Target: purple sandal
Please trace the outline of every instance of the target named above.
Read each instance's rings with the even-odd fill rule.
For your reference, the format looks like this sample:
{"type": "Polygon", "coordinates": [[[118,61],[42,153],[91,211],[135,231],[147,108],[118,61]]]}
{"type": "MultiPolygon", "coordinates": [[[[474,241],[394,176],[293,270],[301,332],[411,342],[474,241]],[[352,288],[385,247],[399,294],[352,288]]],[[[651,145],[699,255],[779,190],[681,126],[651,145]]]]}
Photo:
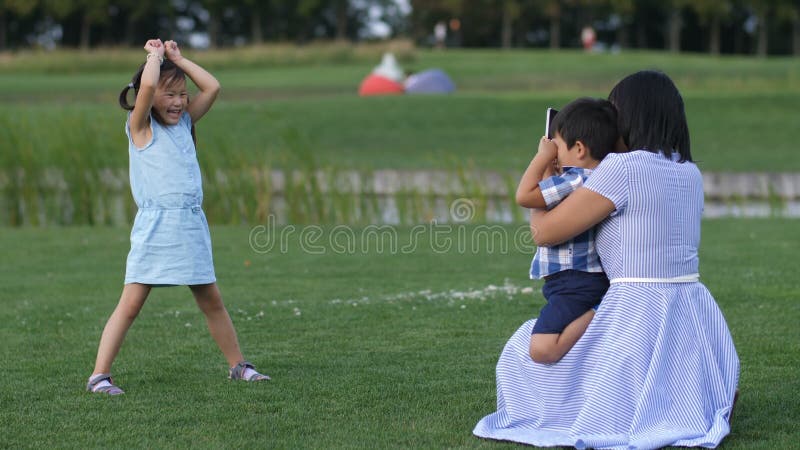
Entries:
{"type": "Polygon", "coordinates": [[[229,378],[233,380],[242,380],[250,382],[259,381],[267,381],[272,379],[268,376],[257,372],[252,374],[247,378],[244,377],[245,370],[249,368],[255,371],[256,370],[253,364],[247,361],[242,361],[235,366],[229,369],[229,378]]]}
{"type": "Polygon", "coordinates": [[[87,385],[87,391],[94,393],[101,393],[111,395],[117,395],[124,394],[124,391],[120,388],[118,386],[114,385],[110,374],[102,373],[89,378],[87,385]],[[96,386],[103,381],[107,381],[112,385],[108,386],[96,386]]]}

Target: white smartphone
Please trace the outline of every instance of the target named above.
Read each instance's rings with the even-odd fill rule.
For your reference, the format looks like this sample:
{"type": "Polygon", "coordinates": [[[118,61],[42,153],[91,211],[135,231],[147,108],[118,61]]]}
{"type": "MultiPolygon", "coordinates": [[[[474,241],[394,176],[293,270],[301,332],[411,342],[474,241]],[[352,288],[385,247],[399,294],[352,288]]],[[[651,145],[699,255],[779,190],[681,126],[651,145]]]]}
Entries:
{"type": "Polygon", "coordinates": [[[545,135],[549,139],[553,139],[550,128],[553,121],[558,111],[552,108],[547,108],[546,120],[545,135]]]}

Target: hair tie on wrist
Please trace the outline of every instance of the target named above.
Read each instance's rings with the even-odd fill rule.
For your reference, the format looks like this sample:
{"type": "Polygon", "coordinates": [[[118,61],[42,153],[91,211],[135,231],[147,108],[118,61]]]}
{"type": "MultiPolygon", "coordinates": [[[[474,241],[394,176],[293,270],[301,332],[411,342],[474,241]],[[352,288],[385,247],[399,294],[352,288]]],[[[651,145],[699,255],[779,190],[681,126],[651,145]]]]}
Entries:
{"type": "Polygon", "coordinates": [[[150,57],[153,56],[157,57],[159,61],[159,65],[162,65],[164,61],[164,57],[156,53],[148,53],[146,60],[149,60],[150,57]]]}

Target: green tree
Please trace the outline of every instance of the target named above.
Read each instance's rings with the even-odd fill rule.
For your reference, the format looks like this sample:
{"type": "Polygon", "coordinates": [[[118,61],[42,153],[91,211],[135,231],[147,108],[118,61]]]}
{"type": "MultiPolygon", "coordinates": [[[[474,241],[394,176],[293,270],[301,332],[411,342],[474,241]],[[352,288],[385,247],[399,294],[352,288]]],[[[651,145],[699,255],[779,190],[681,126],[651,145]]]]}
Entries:
{"type": "Polygon", "coordinates": [[[519,1],[513,0],[503,0],[502,9],[501,39],[502,47],[505,48],[511,48],[512,44],[513,26],[515,21],[520,18],[521,10],[521,6],[519,1]]]}
{"type": "Polygon", "coordinates": [[[667,47],[670,52],[679,52],[680,50],[681,34],[683,26],[683,22],[682,9],[692,0],[670,0],[664,3],[664,6],[667,10],[668,17],[667,24],[667,47]]]}
{"type": "Polygon", "coordinates": [[[561,36],[561,23],[563,8],[562,1],[556,0],[537,0],[539,8],[548,19],[549,23],[550,49],[556,49],[560,48],[561,36]]]}
{"type": "Polygon", "coordinates": [[[330,16],[335,17],[334,28],[334,38],[339,41],[347,40],[352,37],[357,37],[357,32],[361,26],[366,24],[370,8],[373,7],[385,8],[393,0],[363,0],[356,2],[349,0],[327,0],[327,11],[323,11],[323,16],[330,16]]]}
{"type": "Polygon", "coordinates": [[[348,10],[350,6],[349,0],[333,0],[333,7],[336,19],[335,36],[336,40],[343,41],[347,39],[348,17],[348,10]]]}
{"type": "Polygon", "coordinates": [[[76,11],[78,7],[77,2],[70,0],[42,0],[45,15],[50,15],[57,21],[62,22],[75,11],[76,11]]]}
{"type": "Polygon", "coordinates": [[[295,9],[296,19],[301,25],[298,30],[299,34],[295,37],[300,41],[306,41],[312,39],[314,36],[316,22],[316,18],[320,16],[326,5],[323,0],[299,0],[295,9]]]}
{"type": "Polygon", "coordinates": [[[608,0],[608,3],[612,12],[618,16],[620,20],[620,25],[616,32],[616,41],[622,48],[626,48],[630,47],[630,39],[628,33],[628,25],[633,22],[633,19],[635,11],[635,2],[632,0],[608,0]]]}
{"type": "Polygon", "coordinates": [[[250,20],[250,26],[251,42],[257,45],[263,43],[264,39],[263,22],[263,17],[269,10],[270,2],[259,0],[243,0],[243,5],[247,10],[250,20]]]}
{"type": "Polygon", "coordinates": [[[800,56],[800,5],[795,4],[791,7],[792,25],[792,42],[793,54],[796,56],[800,56]]]}
{"type": "Polygon", "coordinates": [[[403,35],[408,37],[410,29],[410,18],[407,14],[406,10],[394,0],[377,0],[382,6],[382,14],[380,19],[390,27],[393,36],[403,35]]]}
{"type": "Polygon", "coordinates": [[[33,0],[0,0],[0,51],[7,49],[7,37],[8,33],[7,26],[7,16],[13,15],[19,17],[24,17],[29,15],[34,10],[37,5],[37,2],[33,0]]]}
{"type": "Polygon", "coordinates": [[[792,29],[791,38],[791,46],[793,55],[797,56],[800,55],[800,3],[796,0],[779,0],[775,10],[776,18],[780,21],[789,23],[792,29]]]}
{"type": "MultiPolygon", "coordinates": [[[[273,39],[281,40],[281,41],[290,39],[300,33],[300,24],[298,20],[298,2],[291,0],[271,0],[265,4],[266,11],[262,28],[262,34],[273,39]]],[[[259,0],[253,0],[258,3],[263,3],[259,0]]]]}
{"type": "Polygon", "coordinates": [[[172,14],[172,10],[167,3],[162,0],[117,0],[113,3],[120,8],[120,13],[125,19],[125,23],[121,39],[122,43],[127,46],[134,46],[142,44],[136,39],[142,39],[141,32],[137,33],[137,27],[141,26],[143,21],[149,19],[153,22],[157,22],[159,17],[168,16],[172,14]]]}
{"type": "Polygon", "coordinates": [[[772,11],[774,2],[776,0],[749,0],[750,5],[757,18],[758,29],[757,30],[757,35],[756,54],[760,57],[766,57],[768,50],[768,29],[769,23],[768,19],[772,11]]]}
{"type": "Polygon", "coordinates": [[[89,50],[91,43],[91,30],[93,25],[107,23],[109,19],[109,0],[79,0],[79,6],[81,14],[80,48],[85,51],[89,50]]]}
{"type": "Polygon", "coordinates": [[[46,14],[50,14],[58,20],[64,20],[73,14],[79,14],[80,25],[79,42],[79,47],[86,52],[90,48],[91,42],[91,31],[93,25],[107,23],[109,19],[109,0],[43,0],[43,4],[46,14]]]}
{"type": "Polygon", "coordinates": [[[216,49],[219,45],[221,40],[222,24],[222,19],[225,9],[230,6],[231,2],[224,0],[202,0],[201,3],[204,9],[209,13],[208,25],[209,46],[216,49]]]}
{"type": "Polygon", "coordinates": [[[465,0],[410,0],[411,9],[412,33],[415,40],[421,40],[430,35],[435,24],[439,21],[445,21],[462,16],[464,8],[465,0]]]}
{"type": "Polygon", "coordinates": [[[534,2],[540,11],[547,19],[549,23],[549,34],[550,42],[549,47],[552,49],[557,49],[561,47],[561,34],[562,20],[565,10],[573,6],[579,5],[581,0],[535,0],[534,2]]]}
{"type": "Polygon", "coordinates": [[[702,25],[708,27],[709,35],[708,49],[711,54],[715,55],[719,55],[720,51],[720,33],[722,22],[731,12],[733,6],[730,1],[722,0],[694,0],[687,4],[698,16],[702,25]]]}

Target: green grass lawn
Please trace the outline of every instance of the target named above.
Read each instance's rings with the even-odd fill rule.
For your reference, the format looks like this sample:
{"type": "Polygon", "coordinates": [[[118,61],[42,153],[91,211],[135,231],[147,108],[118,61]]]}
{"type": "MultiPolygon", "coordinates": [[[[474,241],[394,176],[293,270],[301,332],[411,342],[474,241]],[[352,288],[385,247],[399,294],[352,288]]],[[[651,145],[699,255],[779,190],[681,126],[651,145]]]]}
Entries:
{"type": "MultiPolygon", "coordinates": [[[[355,94],[359,83],[378,61],[362,56],[338,60],[334,49],[318,59],[293,60],[290,49],[277,60],[272,53],[244,53],[225,56],[209,52],[191,55],[202,65],[207,61],[224,87],[217,105],[198,126],[200,155],[218,167],[262,165],[293,168],[312,157],[320,166],[350,168],[453,169],[472,166],[503,171],[523,171],[543,130],[543,115],[547,106],[559,107],[580,95],[605,97],[617,81],[636,70],[654,68],[666,71],[684,93],[695,155],[704,171],[799,171],[800,159],[795,157],[793,134],[800,97],[800,59],[788,58],[709,57],[705,55],[672,55],[659,52],[627,52],[617,55],[587,55],[579,52],[462,50],[442,52],[416,50],[401,62],[408,69],[444,68],[456,82],[459,91],[451,96],[360,98],[355,94]]],[[[13,60],[0,73],[0,146],[0,167],[123,167],[128,163],[123,128],[125,113],[117,106],[117,96],[142,58],[138,51],[101,59],[108,55],[41,55],[56,61],[52,67],[34,64],[33,56],[13,60]],[[128,58],[131,69],[121,69],[128,58]]]]}
{"type": "MultiPolygon", "coordinates": [[[[216,227],[212,228],[217,276],[247,357],[275,378],[269,384],[251,385],[227,381],[225,364],[186,288],[156,289],[130,332],[113,371],[127,394],[116,399],[90,395],[82,390],[94,360],[99,334],[120,293],[128,242],[128,228],[5,228],[0,235],[4,258],[0,296],[0,359],[5,372],[0,385],[0,448],[180,447],[359,448],[511,448],[515,446],[478,440],[470,432],[479,418],[495,409],[494,367],[504,342],[522,322],[535,315],[543,302],[538,285],[526,280],[530,253],[511,244],[506,252],[498,235],[490,245],[445,248],[431,246],[431,231],[397,228],[397,249],[356,246],[348,255],[335,250],[348,235],[327,227],[319,238],[301,241],[299,230],[284,229],[287,245],[262,254],[250,248],[248,227],[216,227]],[[419,245],[409,252],[412,235],[419,245]]],[[[741,360],[741,393],[732,434],[724,441],[723,449],[791,448],[796,445],[800,412],[798,406],[800,347],[797,330],[800,308],[795,263],[799,243],[796,220],[705,220],[701,253],[701,276],[726,314],[741,360]]],[[[460,235],[473,236],[479,228],[473,225],[440,236],[458,244],[460,235]]],[[[518,229],[507,225],[507,236],[518,229]]]]}
{"type": "MultiPolygon", "coordinates": [[[[535,144],[542,133],[544,112],[548,105],[561,106],[571,99],[562,95],[521,93],[517,95],[465,93],[446,97],[359,98],[354,95],[316,98],[280,99],[252,101],[221,101],[198,125],[198,147],[200,160],[215,167],[265,166],[278,167],[296,167],[311,156],[318,165],[326,167],[369,169],[439,169],[454,170],[471,166],[501,171],[522,172],[535,152],[535,144]]],[[[791,132],[795,126],[800,93],[775,93],[687,97],[686,101],[691,130],[693,155],[703,171],[800,171],[800,158],[796,158],[791,132]]],[[[0,140],[10,144],[0,157],[1,166],[70,167],[71,160],[92,167],[126,167],[128,158],[124,130],[125,113],[110,98],[108,104],[47,104],[0,106],[0,140]]]]}

